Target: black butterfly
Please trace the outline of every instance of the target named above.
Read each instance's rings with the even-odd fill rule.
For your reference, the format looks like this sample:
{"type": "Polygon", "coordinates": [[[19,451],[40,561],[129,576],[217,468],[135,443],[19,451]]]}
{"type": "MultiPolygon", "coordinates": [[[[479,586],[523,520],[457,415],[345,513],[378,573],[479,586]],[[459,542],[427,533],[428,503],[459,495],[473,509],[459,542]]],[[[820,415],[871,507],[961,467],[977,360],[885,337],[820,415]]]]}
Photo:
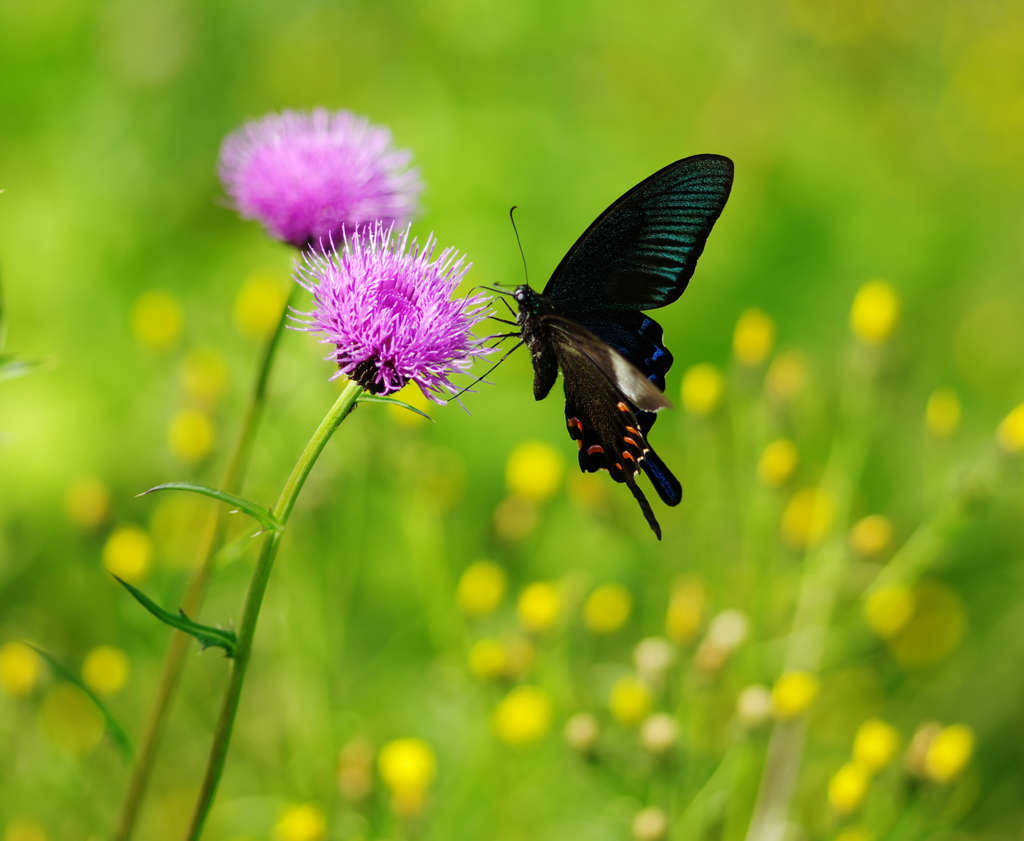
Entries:
{"type": "Polygon", "coordinates": [[[712,228],[728,198],[733,180],[734,164],[726,157],[707,154],[680,159],[641,182],[606,209],[574,244],[554,272],[542,294],[525,285],[515,288],[520,336],[530,350],[535,371],[534,394],[538,401],[547,396],[561,368],[566,396],[565,412],[570,436],[578,442],[581,471],[607,470],[615,481],[627,483],[659,540],[662,530],[635,478],[642,468],[666,505],[675,506],[682,500],[682,486],[646,441],[659,409],[672,406],[664,396],[665,378],[674,358],[663,344],[663,330],[643,312],[673,303],[685,289],[712,228]]]}

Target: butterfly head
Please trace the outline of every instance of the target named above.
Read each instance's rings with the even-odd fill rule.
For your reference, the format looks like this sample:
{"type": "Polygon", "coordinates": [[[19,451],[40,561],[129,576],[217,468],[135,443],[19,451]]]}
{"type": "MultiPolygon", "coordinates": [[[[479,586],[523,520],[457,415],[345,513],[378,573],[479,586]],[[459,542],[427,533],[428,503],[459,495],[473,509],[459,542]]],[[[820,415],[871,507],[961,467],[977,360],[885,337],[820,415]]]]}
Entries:
{"type": "Polygon", "coordinates": [[[541,295],[536,292],[528,285],[524,284],[516,287],[512,294],[518,304],[521,313],[527,313],[533,315],[538,315],[545,310],[543,299],[541,295]]]}

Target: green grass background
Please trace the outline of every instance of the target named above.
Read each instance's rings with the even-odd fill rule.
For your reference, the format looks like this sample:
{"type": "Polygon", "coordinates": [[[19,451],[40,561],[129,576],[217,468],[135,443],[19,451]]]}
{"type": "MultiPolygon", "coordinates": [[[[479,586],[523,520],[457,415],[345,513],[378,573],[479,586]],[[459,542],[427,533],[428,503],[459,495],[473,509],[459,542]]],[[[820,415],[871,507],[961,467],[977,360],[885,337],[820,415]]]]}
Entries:
{"type": "MultiPolygon", "coordinates": [[[[925,477],[980,460],[999,420],[1024,397],[1024,288],[1021,283],[1024,164],[1024,12],[1013,2],[814,0],[547,3],[541,2],[98,2],[0,2],[0,251],[11,351],[56,360],[54,369],[0,387],[0,641],[30,637],[74,667],[95,644],[115,644],[130,654],[133,678],[111,706],[137,737],[154,693],[168,634],[113,585],[99,563],[105,532],[82,535],[66,519],[63,494],[73,478],[94,473],[113,490],[113,524],[148,524],[158,503],[134,494],[164,480],[216,481],[251,378],[257,347],[233,328],[235,293],[255,270],[287,275],[293,254],[224,208],[214,169],[220,139],[247,118],[283,108],[350,108],[392,128],[398,145],[413,149],[428,189],[415,230],[468,253],[471,283],[520,283],[522,267],[506,212],[513,203],[535,287],[594,216],[631,185],[676,158],[707,151],[736,160],[736,187],[684,299],[659,315],[677,362],[667,381],[675,400],[683,370],[697,361],[728,365],[734,321],[747,306],[761,306],[777,320],[779,348],[802,348],[813,372],[794,427],[804,457],[798,484],[815,483],[828,456],[852,295],[867,278],[885,277],[900,291],[905,316],[887,357],[872,448],[853,511],[890,515],[903,541],[946,490],[925,477]],[[230,394],[218,414],[218,454],[194,470],[177,462],[164,443],[168,420],[184,403],[178,368],[187,349],[212,346],[230,362],[230,394]],[[128,313],[144,291],[170,290],[185,306],[185,340],[175,353],[157,357],[133,343],[128,313]],[[921,420],[928,393],[952,385],[964,400],[964,428],[941,454],[928,447],[921,420]]],[[[504,564],[514,584],[574,573],[586,581],[626,583],[639,603],[629,627],[605,642],[570,628],[545,660],[560,722],[575,709],[602,708],[605,675],[627,667],[634,642],[661,629],[671,578],[689,570],[708,580],[715,608],[733,607],[738,486],[753,482],[753,466],[732,443],[728,408],[707,424],[674,411],[660,421],[651,439],[687,489],[679,509],[658,511],[667,539],[656,544],[624,489],[609,486],[610,512],[600,518],[574,505],[564,491],[545,508],[538,530],[519,545],[499,541],[491,525],[509,451],[524,439],[546,440],[572,458],[559,398],[533,402],[528,357],[520,351],[467,404],[435,411],[437,424],[408,430],[380,407],[362,407],[331,443],[302,498],[272,580],[218,808],[207,838],[268,837],[282,803],[314,801],[329,814],[330,837],[621,839],[641,804],[685,802],[713,769],[717,746],[692,743],[670,772],[653,771],[626,750],[617,777],[579,763],[554,733],[536,749],[515,752],[492,739],[487,716],[500,690],[477,686],[463,664],[469,629],[454,611],[454,585],[463,567],[484,556],[504,564]],[[338,747],[361,732],[377,740],[420,735],[438,751],[440,774],[423,821],[404,830],[387,819],[383,794],[363,817],[342,802],[334,786],[338,747]],[[437,485],[456,488],[450,505],[435,505],[437,485]]],[[[865,633],[853,608],[840,612],[850,640],[828,667],[866,675],[867,693],[825,693],[834,713],[809,750],[794,817],[811,839],[832,836],[823,790],[864,714],[885,713],[907,736],[921,720],[967,721],[980,734],[970,796],[943,828],[957,838],[1013,838],[1020,832],[1024,721],[1019,664],[1024,650],[1021,472],[1017,469],[934,571],[962,596],[970,630],[953,658],[928,670],[905,673],[865,633]]],[[[0,825],[18,815],[35,816],[55,838],[106,837],[128,773],[109,743],[78,759],[50,743],[37,722],[37,699],[0,699],[0,825]]],[[[313,339],[291,332],[284,342],[246,493],[268,504],[337,391],[313,339]]],[[[216,652],[191,659],[139,837],[177,837],[197,784],[226,669],[216,652]]],[[[737,688],[776,676],[800,560],[779,550],[785,561],[772,588],[777,622],[754,637],[758,653],[698,697],[690,739],[729,717],[737,688]]],[[[238,620],[252,549],[217,574],[202,616],[209,623],[238,620]]],[[[758,780],[755,766],[708,837],[740,838],[758,780]]],[[[188,576],[162,562],[144,586],[163,605],[179,600],[188,576]]],[[[509,599],[497,627],[515,622],[509,599]]]]}

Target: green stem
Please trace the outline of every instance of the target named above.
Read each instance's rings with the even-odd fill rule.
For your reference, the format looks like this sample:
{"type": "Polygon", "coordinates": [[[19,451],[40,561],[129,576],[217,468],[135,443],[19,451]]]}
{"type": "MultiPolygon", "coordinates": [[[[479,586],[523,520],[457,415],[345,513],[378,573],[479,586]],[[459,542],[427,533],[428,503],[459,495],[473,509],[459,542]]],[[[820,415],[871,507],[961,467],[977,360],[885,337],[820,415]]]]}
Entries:
{"type": "MultiPolygon", "coordinates": [[[[235,656],[231,666],[231,673],[219,715],[205,773],[186,838],[190,841],[198,841],[211,808],[223,770],[251,651],[256,627],[264,595],[283,532],[275,531],[266,535],[250,582],[239,630],[235,656]]],[[[353,408],[362,390],[357,384],[349,381],[311,439],[289,477],[274,509],[275,517],[286,524],[304,482],[331,435],[353,408]]]]}
{"type": "MultiPolygon", "coordinates": [[[[160,684],[144,733],[137,760],[132,772],[113,841],[130,841],[145,795],[192,637],[182,632],[175,632],[172,638],[160,684]]],[[[286,324],[289,307],[297,298],[299,286],[293,283],[293,288],[273,334],[265,344],[256,377],[243,420],[220,487],[230,493],[237,493],[241,487],[264,406],[271,370],[286,324]]],[[[209,580],[213,560],[222,545],[227,528],[228,510],[222,505],[217,505],[208,527],[200,565],[189,584],[181,604],[181,609],[193,617],[198,612],[209,580]]]]}

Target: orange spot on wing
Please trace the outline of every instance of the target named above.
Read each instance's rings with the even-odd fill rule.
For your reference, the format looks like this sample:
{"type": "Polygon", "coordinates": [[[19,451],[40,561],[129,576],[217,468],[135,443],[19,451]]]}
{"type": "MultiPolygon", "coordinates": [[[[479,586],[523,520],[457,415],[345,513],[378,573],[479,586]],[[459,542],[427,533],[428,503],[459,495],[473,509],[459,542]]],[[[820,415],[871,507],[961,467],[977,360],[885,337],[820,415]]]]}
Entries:
{"type": "Polygon", "coordinates": [[[593,445],[588,448],[588,455],[594,455],[595,453],[602,454],[604,453],[603,447],[599,445],[593,445]]]}
{"type": "Polygon", "coordinates": [[[633,438],[629,437],[624,437],[623,441],[635,447],[640,447],[637,443],[633,438]]]}
{"type": "Polygon", "coordinates": [[[621,456],[625,459],[629,459],[635,462],[636,460],[634,456],[628,451],[624,451],[621,456]]]}
{"type": "Polygon", "coordinates": [[[625,402],[619,401],[617,404],[618,409],[623,412],[628,412],[629,408],[625,402]]]}

